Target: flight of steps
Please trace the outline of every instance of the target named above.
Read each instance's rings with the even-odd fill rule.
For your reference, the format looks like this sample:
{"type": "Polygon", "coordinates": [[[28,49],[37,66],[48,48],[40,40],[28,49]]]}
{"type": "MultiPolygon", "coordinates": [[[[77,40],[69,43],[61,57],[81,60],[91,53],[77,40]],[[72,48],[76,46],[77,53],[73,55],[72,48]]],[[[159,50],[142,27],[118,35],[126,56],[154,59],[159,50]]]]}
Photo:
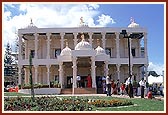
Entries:
{"type": "MultiPolygon", "coordinates": [[[[97,92],[96,93],[96,88],[75,88],[75,94],[96,94],[97,92]]],[[[61,90],[61,94],[72,94],[72,88],[66,88],[61,90]]]]}

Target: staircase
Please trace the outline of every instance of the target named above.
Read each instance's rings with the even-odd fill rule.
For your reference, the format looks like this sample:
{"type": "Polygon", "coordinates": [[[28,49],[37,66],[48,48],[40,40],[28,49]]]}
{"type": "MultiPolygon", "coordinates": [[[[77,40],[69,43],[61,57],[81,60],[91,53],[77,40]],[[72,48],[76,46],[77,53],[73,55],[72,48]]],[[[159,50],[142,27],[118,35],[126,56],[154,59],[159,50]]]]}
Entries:
{"type": "MultiPolygon", "coordinates": [[[[75,92],[73,93],[78,94],[96,94],[97,92],[96,93],[96,88],[75,88],[75,92]]],[[[66,88],[61,90],[61,94],[72,94],[72,88],[66,88]]]]}

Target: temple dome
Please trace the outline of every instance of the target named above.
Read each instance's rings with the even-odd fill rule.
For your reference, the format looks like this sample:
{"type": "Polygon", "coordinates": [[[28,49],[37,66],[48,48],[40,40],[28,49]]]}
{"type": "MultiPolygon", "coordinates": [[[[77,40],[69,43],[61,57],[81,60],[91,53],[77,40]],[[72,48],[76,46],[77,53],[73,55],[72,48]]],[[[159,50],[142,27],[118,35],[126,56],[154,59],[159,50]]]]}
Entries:
{"type": "Polygon", "coordinates": [[[98,46],[95,50],[96,50],[96,55],[99,55],[106,54],[104,49],[102,47],[98,46]]]}
{"type": "Polygon", "coordinates": [[[75,47],[75,50],[91,50],[92,48],[90,44],[84,40],[82,40],[82,41],[78,43],[75,47]]]}
{"type": "Polygon", "coordinates": [[[132,22],[127,26],[131,28],[139,27],[139,24],[135,23],[134,19],[131,17],[130,21],[132,22]]]}
{"type": "Polygon", "coordinates": [[[138,24],[134,22],[133,22],[127,26],[131,28],[139,27],[139,24],[138,24]]]}
{"type": "Polygon", "coordinates": [[[71,56],[71,49],[67,46],[62,50],[60,55],[63,56],[71,56]]]}
{"type": "Polygon", "coordinates": [[[75,46],[75,50],[92,50],[92,46],[86,41],[85,42],[84,35],[83,33],[81,36],[82,40],[75,46]]]}

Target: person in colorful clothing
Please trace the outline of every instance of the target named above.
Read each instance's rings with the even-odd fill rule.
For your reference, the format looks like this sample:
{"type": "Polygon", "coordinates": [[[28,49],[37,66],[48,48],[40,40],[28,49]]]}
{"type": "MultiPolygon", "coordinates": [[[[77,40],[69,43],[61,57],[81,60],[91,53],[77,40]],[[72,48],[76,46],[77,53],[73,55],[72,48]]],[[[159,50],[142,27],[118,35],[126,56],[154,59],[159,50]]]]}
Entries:
{"type": "Polygon", "coordinates": [[[92,87],[92,79],[90,75],[91,74],[88,74],[87,79],[87,87],[90,88],[92,87]]]}

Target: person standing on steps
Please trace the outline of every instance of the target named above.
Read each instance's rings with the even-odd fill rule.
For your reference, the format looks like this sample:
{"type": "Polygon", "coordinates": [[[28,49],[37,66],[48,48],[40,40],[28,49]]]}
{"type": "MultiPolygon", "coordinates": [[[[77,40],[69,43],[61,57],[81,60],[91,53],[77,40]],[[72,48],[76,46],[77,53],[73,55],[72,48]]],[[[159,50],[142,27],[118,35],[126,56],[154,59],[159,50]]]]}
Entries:
{"type": "Polygon", "coordinates": [[[111,96],[111,80],[109,76],[107,76],[106,79],[106,86],[107,90],[106,88],[107,94],[107,96],[111,96]]]}

